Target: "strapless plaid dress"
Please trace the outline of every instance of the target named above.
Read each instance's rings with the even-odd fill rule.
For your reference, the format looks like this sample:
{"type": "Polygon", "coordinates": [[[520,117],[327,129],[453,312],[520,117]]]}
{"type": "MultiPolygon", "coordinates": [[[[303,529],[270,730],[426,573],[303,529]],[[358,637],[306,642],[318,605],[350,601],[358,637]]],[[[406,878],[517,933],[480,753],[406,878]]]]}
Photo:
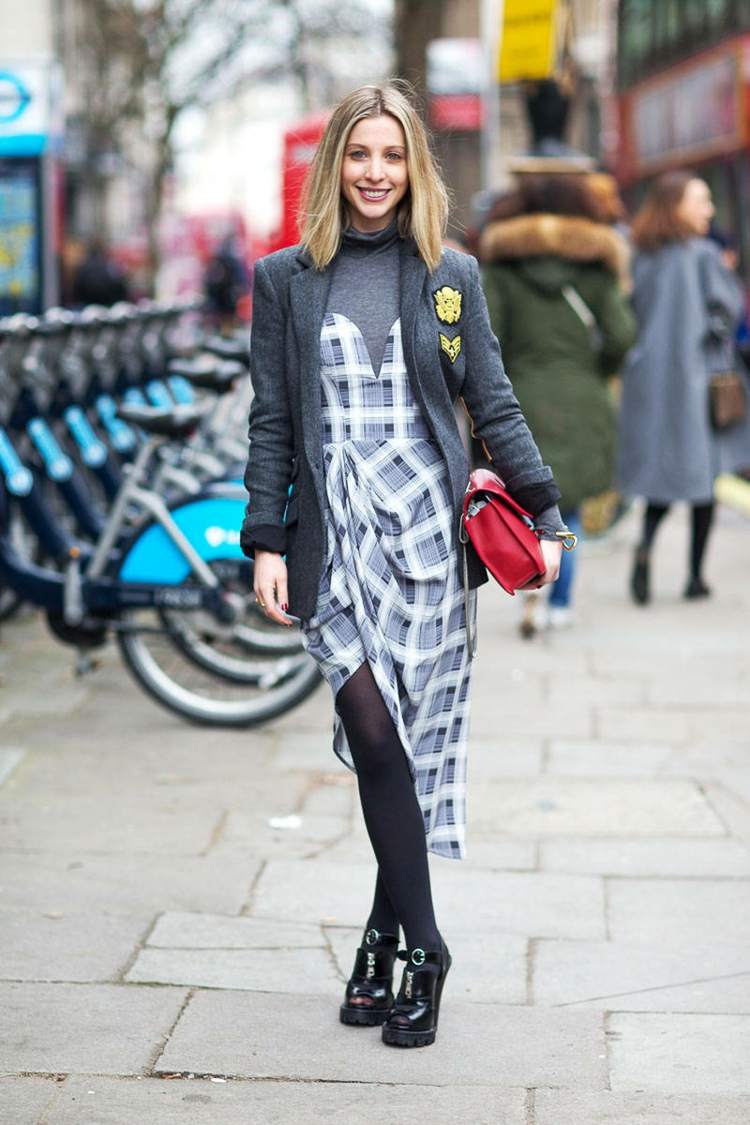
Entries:
{"type": "MultiPolygon", "coordinates": [[[[464,857],[466,806],[466,753],[471,662],[467,650],[464,596],[455,543],[452,500],[447,469],[411,391],[403,354],[399,320],[390,332],[381,369],[376,376],[360,329],[342,314],[327,313],[321,334],[322,443],[327,500],[327,550],[315,612],[303,625],[304,646],[316,660],[335,697],[348,678],[367,660],[396,728],[409,763],[423,816],[428,849],[451,858],[464,857]]],[[[334,751],[351,770],[355,768],[339,715],[334,716],[334,751]]]]}

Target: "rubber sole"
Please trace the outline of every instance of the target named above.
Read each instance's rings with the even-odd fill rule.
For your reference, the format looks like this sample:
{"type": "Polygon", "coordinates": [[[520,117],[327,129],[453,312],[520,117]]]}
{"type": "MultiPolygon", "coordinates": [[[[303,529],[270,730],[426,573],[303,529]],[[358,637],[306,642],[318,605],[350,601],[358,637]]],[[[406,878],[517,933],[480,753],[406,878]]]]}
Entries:
{"type": "Polygon", "coordinates": [[[414,1031],[404,1028],[389,1028],[385,1025],[382,1029],[382,1040],[383,1044],[407,1048],[428,1046],[435,1042],[437,1031],[437,1023],[445,980],[452,964],[452,958],[449,952],[446,966],[436,988],[435,1004],[436,1014],[436,1023],[433,1028],[423,1031],[414,1031]]]}
{"type": "Polygon", "coordinates": [[[391,1029],[383,1027],[382,1038],[384,1044],[408,1048],[428,1046],[434,1043],[436,1036],[436,1029],[420,1032],[411,1032],[407,1030],[391,1029]]]}
{"type": "Polygon", "coordinates": [[[364,1005],[352,1007],[341,1005],[340,1010],[340,1022],[350,1026],[381,1026],[388,1017],[390,1009],[373,1009],[364,1005]]]}

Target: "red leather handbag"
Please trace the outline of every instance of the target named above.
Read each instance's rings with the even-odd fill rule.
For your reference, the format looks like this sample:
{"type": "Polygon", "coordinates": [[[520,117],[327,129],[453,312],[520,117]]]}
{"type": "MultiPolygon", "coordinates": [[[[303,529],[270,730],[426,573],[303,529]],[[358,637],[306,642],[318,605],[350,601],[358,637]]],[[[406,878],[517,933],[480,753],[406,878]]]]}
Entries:
{"type": "Polygon", "coordinates": [[[503,482],[497,474],[487,469],[478,469],[471,473],[465,494],[459,539],[464,543],[471,542],[478,556],[489,572],[507,593],[514,597],[516,590],[542,577],[546,567],[532,517],[508,493],[503,482]]]}

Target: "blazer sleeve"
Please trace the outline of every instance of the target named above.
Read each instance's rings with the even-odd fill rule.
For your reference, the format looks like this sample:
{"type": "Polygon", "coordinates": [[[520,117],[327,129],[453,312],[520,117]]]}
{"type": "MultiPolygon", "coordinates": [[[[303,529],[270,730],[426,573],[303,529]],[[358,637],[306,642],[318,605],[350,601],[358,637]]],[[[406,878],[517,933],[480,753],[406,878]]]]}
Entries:
{"type": "Polygon", "coordinates": [[[293,433],[284,364],[284,310],[262,259],[254,266],[253,315],[250,354],[250,372],[254,395],[249,414],[249,450],[244,479],[249,498],[240,537],[241,550],[251,558],[256,547],[283,553],[286,548],[284,517],[293,461],[293,433]]]}
{"type": "Polygon", "coordinates": [[[482,441],[496,469],[514,498],[534,516],[557,504],[561,493],[554,481],[551,469],[543,463],[503,365],[498,341],[492,330],[486,302],[480,283],[478,266],[475,259],[469,258],[470,277],[468,289],[467,320],[464,327],[465,373],[462,396],[472,422],[473,433],[482,441]]]}

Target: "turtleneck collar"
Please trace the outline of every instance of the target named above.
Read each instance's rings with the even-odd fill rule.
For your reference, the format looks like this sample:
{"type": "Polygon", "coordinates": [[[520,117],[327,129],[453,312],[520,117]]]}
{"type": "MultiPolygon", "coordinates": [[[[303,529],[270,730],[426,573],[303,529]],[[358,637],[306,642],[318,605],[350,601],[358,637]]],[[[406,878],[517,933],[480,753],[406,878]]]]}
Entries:
{"type": "Polygon", "coordinates": [[[380,230],[371,232],[361,232],[350,225],[344,232],[342,238],[342,251],[348,254],[363,255],[389,248],[399,240],[398,221],[395,217],[386,227],[380,230]]]}

